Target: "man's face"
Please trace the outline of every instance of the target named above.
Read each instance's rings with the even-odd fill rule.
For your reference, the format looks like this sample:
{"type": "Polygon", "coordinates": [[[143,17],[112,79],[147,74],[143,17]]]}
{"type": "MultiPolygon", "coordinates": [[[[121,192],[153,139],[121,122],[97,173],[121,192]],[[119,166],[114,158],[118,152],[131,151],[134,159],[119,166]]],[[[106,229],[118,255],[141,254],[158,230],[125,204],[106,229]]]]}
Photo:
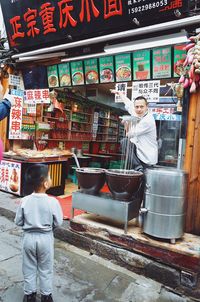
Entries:
{"type": "Polygon", "coordinates": [[[148,108],[146,103],[145,100],[141,99],[139,99],[135,101],[134,104],[135,111],[137,115],[141,117],[142,116],[147,112],[148,108]]]}

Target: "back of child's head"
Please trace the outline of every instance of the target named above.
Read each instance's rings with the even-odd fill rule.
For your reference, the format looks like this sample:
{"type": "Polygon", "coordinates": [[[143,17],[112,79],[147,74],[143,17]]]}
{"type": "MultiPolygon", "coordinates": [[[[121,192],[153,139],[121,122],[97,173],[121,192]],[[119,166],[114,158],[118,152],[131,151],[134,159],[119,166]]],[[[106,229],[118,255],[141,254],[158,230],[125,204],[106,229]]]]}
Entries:
{"type": "Polygon", "coordinates": [[[27,184],[31,186],[33,190],[37,190],[42,186],[44,182],[48,177],[48,166],[44,164],[36,164],[34,165],[29,167],[26,171],[25,179],[26,179],[27,184]]]}

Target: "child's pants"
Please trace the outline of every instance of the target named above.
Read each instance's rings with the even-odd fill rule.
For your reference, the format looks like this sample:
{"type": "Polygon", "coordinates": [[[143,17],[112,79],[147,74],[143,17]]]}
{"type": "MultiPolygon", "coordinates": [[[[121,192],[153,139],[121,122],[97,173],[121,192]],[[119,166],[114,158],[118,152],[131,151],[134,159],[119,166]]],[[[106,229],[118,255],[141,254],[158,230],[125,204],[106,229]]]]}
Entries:
{"type": "Polygon", "coordinates": [[[54,247],[54,238],[52,232],[42,233],[36,233],[30,232],[32,233],[25,232],[23,239],[23,264],[22,266],[24,278],[24,293],[27,295],[37,291],[37,275],[38,273],[40,288],[40,293],[44,295],[48,295],[48,294],[52,293],[53,271],[54,247]]]}

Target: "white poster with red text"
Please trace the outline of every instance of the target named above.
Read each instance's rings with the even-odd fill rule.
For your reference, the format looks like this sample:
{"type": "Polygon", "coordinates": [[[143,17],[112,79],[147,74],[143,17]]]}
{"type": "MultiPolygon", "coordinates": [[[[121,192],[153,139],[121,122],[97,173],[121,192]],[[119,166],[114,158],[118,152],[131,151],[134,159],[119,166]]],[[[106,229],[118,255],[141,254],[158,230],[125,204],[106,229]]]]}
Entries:
{"type": "Polygon", "coordinates": [[[14,105],[13,103],[10,110],[9,129],[9,133],[8,138],[11,139],[21,139],[21,138],[22,117],[23,101],[24,91],[22,90],[18,90],[12,89],[11,92],[12,97],[13,95],[14,101],[14,105]]]}

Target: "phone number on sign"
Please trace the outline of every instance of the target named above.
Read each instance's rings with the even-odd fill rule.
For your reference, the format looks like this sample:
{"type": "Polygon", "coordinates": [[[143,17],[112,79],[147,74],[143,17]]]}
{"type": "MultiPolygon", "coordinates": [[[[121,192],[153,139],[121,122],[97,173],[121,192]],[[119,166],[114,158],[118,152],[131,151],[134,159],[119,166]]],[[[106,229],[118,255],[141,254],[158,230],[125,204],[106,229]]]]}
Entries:
{"type": "Polygon", "coordinates": [[[128,10],[130,15],[131,14],[132,14],[145,11],[150,10],[156,8],[162,7],[168,4],[168,1],[166,0],[160,0],[162,1],[157,1],[149,4],[138,6],[133,8],[129,8],[128,10]]]}

